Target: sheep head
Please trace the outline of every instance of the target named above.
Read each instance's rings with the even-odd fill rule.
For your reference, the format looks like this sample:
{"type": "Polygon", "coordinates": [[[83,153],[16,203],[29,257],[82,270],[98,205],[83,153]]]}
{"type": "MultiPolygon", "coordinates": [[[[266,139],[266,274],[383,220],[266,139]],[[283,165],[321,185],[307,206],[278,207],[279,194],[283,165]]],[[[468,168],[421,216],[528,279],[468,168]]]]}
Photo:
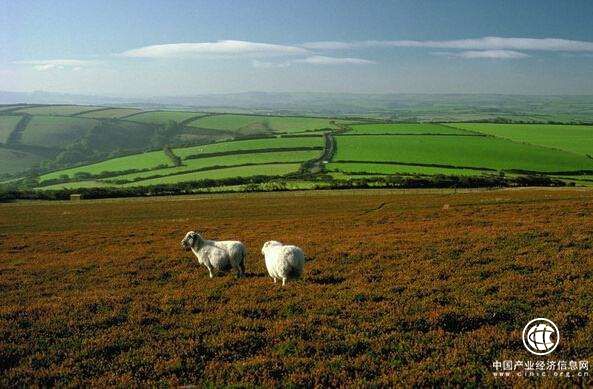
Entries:
{"type": "Polygon", "coordinates": [[[282,243],[277,241],[269,241],[265,242],[262,248],[262,254],[265,255],[266,250],[273,246],[282,245],[282,243]]]}
{"type": "Polygon", "coordinates": [[[181,242],[181,246],[186,250],[190,250],[199,239],[201,239],[200,235],[197,233],[193,231],[189,231],[185,236],[181,242]]]}

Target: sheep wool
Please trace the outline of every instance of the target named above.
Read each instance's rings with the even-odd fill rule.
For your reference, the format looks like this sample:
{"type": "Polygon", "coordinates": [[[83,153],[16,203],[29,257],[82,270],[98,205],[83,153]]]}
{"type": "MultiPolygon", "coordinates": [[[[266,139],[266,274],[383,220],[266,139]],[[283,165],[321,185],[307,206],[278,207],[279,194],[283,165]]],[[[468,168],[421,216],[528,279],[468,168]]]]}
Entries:
{"type": "Polygon", "coordinates": [[[305,262],[305,256],[303,252],[299,247],[292,245],[285,245],[277,241],[267,241],[262,248],[262,254],[264,255],[266,267],[269,274],[276,284],[277,279],[281,279],[283,287],[285,284],[287,279],[293,279],[298,278],[302,275],[305,262]]]}
{"type": "Polygon", "coordinates": [[[191,250],[197,258],[199,263],[207,268],[211,279],[213,276],[213,272],[229,271],[231,268],[237,271],[238,276],[243,276],[245,271],[245,267],[246,249],[243,243],[238,241],[221,241],[205,240],[196,232],[190,231],[185,236],[181,242],[181,246],[187,250],[191,250]]]}

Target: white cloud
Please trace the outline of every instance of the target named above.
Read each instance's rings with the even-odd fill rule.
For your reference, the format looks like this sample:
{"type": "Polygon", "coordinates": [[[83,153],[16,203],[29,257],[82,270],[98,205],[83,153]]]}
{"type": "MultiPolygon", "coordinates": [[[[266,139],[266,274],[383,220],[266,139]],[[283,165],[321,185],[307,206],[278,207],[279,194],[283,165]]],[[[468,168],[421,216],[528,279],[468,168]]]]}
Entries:
{"type": "Polygon", "coordinates": [[[477,59],[519,59],[531,57],[524,53],[516,51],[508,50],[470,50],[472,51],[450,52],[434,52],[433,55],[440,55],[452,58],[477,59]]]}
{"type": "Polygon", "coordinates": [[[285,68],[290,66],[290,62],[289,61],[279,62],[271,62],[255,60],[252,60],[252,66],[255,68],[285,68]]]}
{"type": "Polygon", "coordinates": [[[304,55],[309,53],[309,50],[301,47],[233,40],[222,40],[224,41],[193,43],[178,43],[147,46],[126,51],[120,55],[127,57],[154,58],[172,58],[185,57],[208,56],[265,56],[288,55],[304,55]]]}
{"type": "Polygon", "coordinates": [[[358,58],[344,57],[341,58],[337,57],[331,57],[315,55],[302,59],[295,60],[294,62],[311,64],[316,65],[337,65],[350,64],[357,65],[376,64],[376,62],[374,61],[358,58]]]}
{"type": "Polygon", "coordinates": [[[351,42],[330,41],[312,42],[305,43],[300,46],[308,49],[329,50],[335,50],[380,47],[415,47],[468,50],[531,50],[552,51],[593,52],[593,42],[571,40],[552,38],[516,38],[494,37],[484,37],[475,39],[445,40],[427,40],[423,41],[415,40],[399,40],[379,41],[375,40],[351,42]]]}
{"type": "Polygon", "coordinates": [[[32,66],[36,70],[41,71],[45,71],[55,69],[63,69],[70,68],[76,71],[80,70],[84,67],[89,65],[93,63],[93,61],[84,60],[64,59],[54,59],[52,60],[37,60],[19,61],[13,62],[17,64],[28,65],[32,66]]]}

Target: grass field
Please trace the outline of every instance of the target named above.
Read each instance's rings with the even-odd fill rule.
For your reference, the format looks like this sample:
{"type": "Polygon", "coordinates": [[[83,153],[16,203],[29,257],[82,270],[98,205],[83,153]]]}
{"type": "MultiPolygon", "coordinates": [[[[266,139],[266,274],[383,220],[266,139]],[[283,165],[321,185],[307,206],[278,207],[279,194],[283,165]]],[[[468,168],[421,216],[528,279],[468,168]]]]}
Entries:
{"type": "Polygon", "coordinates": [[[471,135],[472,132],[439,124],[431,123],[399,123],[395,124],[373,124],[351,125],[352,130],[347,132],[353,134],[444,134],[467,135],[471,135]]]}
{"type": "Polygon", "coordinates": [[[29,145],[56,147],[63,147],[84,136],[90,130],[98,124],[96,120],[78,117],[39,116],[33,116],[22,135],[21,143],[29,145]]]}
{"type": "Polygon", "coordinates": [[[340,171],[346,173],[362,173],[385,174],[389,175],[394,174],[403,174],[438,175],[473,176],[485,174],[492,174],[495,172],[489,171],[484,171],[469,169],[441,168],[441,167],[414,166],[371,163],[346,163],[334,162],[326,165],[326,169],[329,171],[340,171]]]}
{"type": "Polygon", "coordinates": [[[151,123],[164,124],[170,121],[181,122],[188,119],[206,114],[202,113],[196,112],[174,111],[152,111],[143,113],[136,114],[126,119],[140,122],[147,123],[151,123]]]}
{"type": "Polygon", "coordinates": [[[163,151],[150,152],[111,159],[94,164],[62,170],[46,174],[40,177],[40,181],[59,178],[63,175],[73,177],[76,173],[81,172],[93,174],[98,174],[104,172],[114,172],[135,169],[148,169],[157,167],[161,165],[172,165],[171,160],[167,157],[163,151]]]}
{"type": "Polygon", "coordinates": [[[221,179],[241,177],[266,176],[272,176],[283,175],[295,172],[300,168],[300,164],[296,163],[276,163],[278,164],[262,165],[244,166],[224,168],[176,175],[172,175],[163,177],[128,183],[122,186],[127,187],[164,184],[169,184],[210,179],[221,179]]]}
{"type": "Polygon", "coordinates": [[[569,125],[518,124],[500,124],[478,123],[456,123],[450,125],[460,128],[474,131],[522,142],[554,148],[573,152],[585,155],[593,155],[593,126],[569,125]]]}
{"type": "Polygon", "coordinates": [[[172,198],[70,202],[28,202],[0,205],[0,265],[2,298],[0,304],[0,386],[196,386],[333,387],[440,387],[447,386],[586,387],[593,385],[592,378],[518,377],[496,378],[491,374],[494,360],[593,360],[593,321],[591,317],[593,275],[593,193],[589,191],[509,190],[454,194],[411,193],[372,191],[350,192],[190,196],[172,198]],[[187,230],[196,230],[211,239],[239,239],[247,245],[246,279],[224,274],[211,279],[190,252],[180,251],[179,242],[187,230]],[[303,278],[283,288],[268,278],[260,251],[263,243],[271,238],[301,246],[308,257],[303,278]],[[552,358],[531,356],[522,345],[521,330],[534,317],[546,317],[556,322],[563,337],[552,358]]]}
{"type": "Polygon", "coordinates": [[[259,130],[263,132],[301,132],[311,130],[329,128],[335,128],[330,123],[331,119],[318,118],[296,117],[251,116],[249,115],[223,115],[225,114],[205,117],[188,123],[190,126],[197,127],[230,131],[238,131],[247,129],[254,130],[259,130]]]}
{"type": "Polygon", "coordinates": [[[89,110],[98,109],[102,107],[96,106],[72,105],[49,105],[51,106],[29,107],[25,107],[14,112],[19,113],[27,113],[33,115],[49,115],[68,116],[89,110]]]}
{"type": "Polygon", "coordinates": [[[17,123],[21,120],[21,116],[16,116],[0,115],[0,143],[5,143],[14,129],[17,123]]]}
{"type": "Polygon", "coordinates": [[[283,138],[268,138],[216,143],[192,147],[174,149],[175,154],[183,158],[192,155],[206,154],[210,153],[231,152],[241,150],[272,149],[277,148],[323,147],[323,137],[318,137],[283,138]]]}
{"type": "MultiPolygon", "coordinates": [[[[193,170],[209,168],[248,164],[263,164],[278,163],[301,162],[308,160],[313,159],[319,155],[320,151],[292,151],[290,152],[274,152],[247,154],[229,155],[206,158],[192,159],[184,160],[182,166],[166,168],[144,172],[122,175],[108,179],[108,181],[121,180],[132,180],[159,175],[167,176],[193,170]]],[[[167,182],[175,182],[176,178],[181,178],[180,174],[167,178],[167,182]]],[[[215,178],[216,174],[216,169],[209,173],[210,178],[215,178]]],[[[249,174],[249,166],[241,171],[248,172],[248,177],[256,174],[249,174]]],[[[143,184],[148,181],[142,181],[141,184],[143,184]]],[[[270,169],[271,165],[266,165],[270,169]]],[[[227,178],[226,173],[224,178],[227,178]]]]}
{"type": "Polygon", "coordinates": [[[1,173],[15,173],[24,171],[30,168],[35,164],[40,162],[45,158],[28,152],[2,147],[0,147],[0,159],[1,173]]]}
{"type": "Polygon", "coordinates": [[[130,108],[111,108],[113,109],[102,110],[94,112],[90,112],[85,114],[80,115],[80,117],[94,118],[99,119],[103,119],[118,118],[136,113],[141,111],[140,109],[130,108]]]}
{"type": "Polygon", "coordinates": [[[485,137],[420,136],[337,136],[337,151],[332,162],[349,161],[366,162],[387,161],[409,163],[449,165],[459,167],[478,167],[509,170],[514,169],[541,172],[558,172],[582,170],[593,170],[593,160],[583,156],[563,151],[513,142],[499,138],[485,137]]]}

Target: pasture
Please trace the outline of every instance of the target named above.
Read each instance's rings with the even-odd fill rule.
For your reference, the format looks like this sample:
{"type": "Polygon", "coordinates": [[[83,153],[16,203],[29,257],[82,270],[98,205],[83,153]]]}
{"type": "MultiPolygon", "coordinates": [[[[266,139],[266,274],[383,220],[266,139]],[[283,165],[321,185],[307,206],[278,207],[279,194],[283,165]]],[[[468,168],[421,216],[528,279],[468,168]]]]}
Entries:
{"type": "Polygon", "coordinates": [[[104,108],[97,106],[75,105],[48,105],[46,106],[41,106],[25,107],[17,110],[14,112],[19,114],[26,113],[33,115],[40,115],[44,116],[48,115],[53,116],[69,116],[73,115],[90,110],[99,109],[104,108]]]}
{"type": "Polygon", "coordinates": [[[396,174],[407,175],[437,175],[474,176],[482,174],[492,174],[496,172],[485,170],[465,169],[412,165],[383,164],[379,163],[351,163],[333,162],[326,165],[326,169],[331,172],[340,172],[358,174],[365,173],[385,175],[392,175],[396,174]]]}
{"type": "Polygon", "coordinates": [[[593,155],[593,126],[573,125],[519,124],[502,124],[480,123],[455,123],[450,125],[459,128],[474,131],[494,136],[513,140],[572,152],[584,155],[593,155]]]}
{"type": "Polygon", "coordinates": [[[85,113],[80,115],[80,117],[83,117],[99,119],[114,119],[119,118],[137,113],[142,112],[142,110],[134,108],[113,108],[109,109],[101,110],[85,113]]]}
{"type": "Polygon", "coordinates": [[[32,167],[43,160],[44,158],[26,151],[8,148],[4,146],[0,146],[0,163],[3,173],[16,173],[21,172],[32,167]]]}
{"type": "Polygon", "coordinates": [[[591,315],[593,280],[593,192],[580,190],[507,190],[462,193],[363,191],[195,196],[125,200],[69,202],[25,202],[0,205],[0,333],[0,386],[279,386],[509,386],[592,386],[591,377],[555,378],[492,377],[492,363],[496,360],[534,360],[521,343],[522,326],[535,317],[547,317],[557,324],[563,336],[553,360],[593,359],[593,321],[591,315]],[[190,253],[180,250],[179,243],[187,230],[197,230],[210,239],[241,239],[248,248],[246,279],[224,274],[211,279],[190,253]],[[304,278],[282,288],[267,277],[260,250],[263,242],[270,239],[297,244],[307,253],[304,278]]]}
{"type": "Polygon", "coordinates": [[[351,134],[367,134],[371,135],[378,134],[391,134],[395,135],[404,134],[415,134],[419,135],[426,134],[441,134],[464,135],[472,135],[472,132],[457,128],[454,128],[446,125],[435,123],[401,123],[383,124],[372,123],[374,124],[366,124],[352,125],[350,126],[351,130],[346,133],[351,134]]]}
{"type": "Polygon", "coordinates": [[[116,172],[137,169],[149,169],[161,166],[172,165],[172,161],[167,157],[163,151],[155,151],[145,153],[135,154],[128,156],[111,159],[97,163],[58,171],[46,174],[40,177],[40,181],[59,178],[62,176],[74,177],[75,173],[86,173],[95,175],[105,172],[116,172]]]}
{"type": "Polygon", "coordinates": [[[129,116],[125,119],[129,120],[145,123],[165,124],[170,121],[174,121],[179,123],[184,121],[195,117],[199,117],[205,115],[204,113],[195,112],[175,111],[148,111],[150,112],[137,113],[129,116]]]}
{"type": "Polygon", "coordinates": [[[223,130],[228,131],[240,131],[275,132],[282,133],[301,132],[336,127],[330,123],[333,120],[322,118],[296,117],[287,117],[248,115],[222,114],[204,117],[188,123],[190,126],[202,128],[223,130]]]}
{"type": "Polygon", "coordinates": [[[21,144],[50,147],[64,147],[82,137],[89,131],[99,123],[96,120],[78,117],[42,116],[33,116],[31,120],[26,127],[21,138],[21,144]]]}
{"type": "Polygon", "coordinates": [[[175,154],[179,156],[183,159],[189,156],[195,155],[215,153],[224,153],[242,151],[248,151],[272,149],[283,148],[308,148],[315,147],[321,149],[323,148],[323,137],[318,137],[279,138],[269,138],[242,140],[209,144],[191,147],[174,149],[175,154]]]}
{"type": "Polygon", "coordinates": [[[593,170],[593,160],[585,156],[561,150],[514,142],[500,138],[473,136],[460,137],[452,136],[416,136],[412,135],[392,136],[352,136],[343,135],[336,136],[337,146],[337,151],[332,161],[339,162],[396,162],[412,164],[434,164],[460,168],[464,167],[483,168],[489,168],[499,170],[518,170],[540,172],[563,172],[583,170],[593,170]]]}
{"type": "Polygon", "coordinates": [[[17,123],[21,120],[21,116],[16,116],[0,115],[0,143],[6,143],[10,135],[14,129],[17,123]]]}

